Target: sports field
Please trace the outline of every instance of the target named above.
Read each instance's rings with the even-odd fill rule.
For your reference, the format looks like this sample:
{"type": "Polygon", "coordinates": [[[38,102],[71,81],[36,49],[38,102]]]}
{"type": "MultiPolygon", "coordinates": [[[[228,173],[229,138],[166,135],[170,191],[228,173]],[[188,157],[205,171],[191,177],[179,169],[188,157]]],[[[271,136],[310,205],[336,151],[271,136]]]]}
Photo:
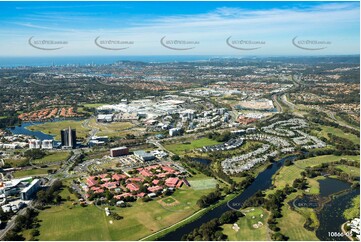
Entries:
{"type": "Polygon", "coordinates": [[[166,197],[168,198],[164,198],[162,201],[167,204],[171,204],[177,201],[175,200],[171,197],[166,197]]]}
{"type": "Polygon", "coordinates": [[[205,179],[191,180],[189,182],[191,186],[194,190],[199,190],[212,189],[216,187],[217,181],[213,178],[203,178],[205,179]]]}
{"type": "Polygon", "coordinates": [[[222,225],[223,233],[227,235],[229,241],[270,241],[270,235],[268,235],[267,222],[268,216],[269,216],[267,211],[261,208],[255,207],[257,208],[248,208],[242,211],[246,216],[239,218],[236,223],[240,229],[238,231],[232,228],[233,224],[228,224],[222,225]]]}

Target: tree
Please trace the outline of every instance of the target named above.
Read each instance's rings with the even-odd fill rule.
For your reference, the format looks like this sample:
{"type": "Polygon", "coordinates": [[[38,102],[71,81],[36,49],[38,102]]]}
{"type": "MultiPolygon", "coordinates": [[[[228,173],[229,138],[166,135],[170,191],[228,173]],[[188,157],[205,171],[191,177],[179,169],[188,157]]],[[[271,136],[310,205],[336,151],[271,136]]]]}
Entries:
{"type": "Polygon", "coordinates": [[[142,198],[143,203],[144,202],[148,202],[152,200],[149,196],[146,196],[142,198]]]}
{"type": "Polygon", "coordinates": [[[180,159],[179,155],[175,155],[177,154],[174,155],[170,158],[174,161],[176,161],[180,160],[180,159]]]}
{"type": "Polygon", "coordinates": [[[231,210],[222,214],[220,218],[219,219],[219,223],[222,224],[228,224],[233,223],[237,221],[239,217],[242,217],[243,215],[242,213],[238,211],[231,210]]]}
{"type": "Polygon", "coordinates": [[[8,232],[7,232],[3,239],[5,241],[23,241],[26,239],[23,236],[12,230],[8,232]]]}
{"type": "Polygon", "coordinates": [[[279,232],[277,232],[272,235],[272,240],[279,241],[287,241],[288,239],[289,238],[279,232]]]}
{"type": "Polygon", "coordinates": [[[56,198],[56,203],[59,204],[62,202],[62,197],[59,195],[57,195],[56,198]]]}
{"type": "Polygon", "coordinates": [[[229,194],[230,192],[230,190],[228,186],[227,186],[223,188],[223,190],[225,194],[229,194]]]}
{"type": "Polygon", "coordinates": [[[40,233],[38,229],[35,229],[31,230],[31,233],[32,237],[35,237],[40,235],[40,233]]]}

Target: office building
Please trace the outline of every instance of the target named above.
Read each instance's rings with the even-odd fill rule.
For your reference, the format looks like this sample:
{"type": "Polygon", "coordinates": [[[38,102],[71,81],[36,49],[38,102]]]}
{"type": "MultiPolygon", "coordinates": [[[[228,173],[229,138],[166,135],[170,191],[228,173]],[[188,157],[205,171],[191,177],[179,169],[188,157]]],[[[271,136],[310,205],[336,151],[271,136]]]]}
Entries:
{"type": "Polygon", "coordinates": [[[30,185],[25,188],[20,192],[20,196],[22,200],[30,200],[36,193],[40,188],[41,181],[39,180],[41,179],[34,179],[30,184],[30,185]]]}
{"type": "Polygon", "coordinates": [[[29,148],[32,149],[40,149],[41,147],[41,141],[36,139],[30,139],[29,142],[29,148]]]}
{"type": "Polygon", "coordinates": [[[45,149],[53,149],[53,140],[43,140],[42,143],[42,148],[45,149]]]}
{"type": "Polygon", "coordinates": [[[147,161],[154,160],[155,158],[155,156],[151,153],[146,152],[143,150],[137,150],[139,151],[134,151],[134,155],[143,161],[147,161]]]}
{"type": "Polygon", "coordinates": [[[112,148],[110,151],[110,155],[113,157],[121,156],[123,155],[127,155],[129,154],[129,150],[128,147],[122,146],[124,147],[112,148]]]}
{"type": "Polygon", "coordinates": [[[61,130],[61,143],[63,147],[67,148],[76,148],[76,130],[69,127],[68,129],[61,130]]]}
{"type": "Polygon", "coordinates": [[[173,128],[169,130],[169,136],[172,136],[170,137],[174,136],[181,135],[181,129],[179,128],[173,128]]]}

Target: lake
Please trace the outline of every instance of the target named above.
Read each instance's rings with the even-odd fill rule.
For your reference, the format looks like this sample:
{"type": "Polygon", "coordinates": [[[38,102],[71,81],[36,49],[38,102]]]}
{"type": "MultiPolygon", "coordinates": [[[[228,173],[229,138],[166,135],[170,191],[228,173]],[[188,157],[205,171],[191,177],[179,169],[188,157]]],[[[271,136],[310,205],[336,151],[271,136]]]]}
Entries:
{"type": "Polygon", "coordinates": [[[7,128],[7,130],[11,131],[14,134],[21,134],[31,136],[33,136],[40,140],[44,140],[48,139],[50,140],[54,140],[54,136],[49,134],[46,134],[40,131],[33,131],[26,128],[26,127],[34,125],[44,123],[42,122],[23,122],[20,126],[16,126],[11,128],[7,128]]]}

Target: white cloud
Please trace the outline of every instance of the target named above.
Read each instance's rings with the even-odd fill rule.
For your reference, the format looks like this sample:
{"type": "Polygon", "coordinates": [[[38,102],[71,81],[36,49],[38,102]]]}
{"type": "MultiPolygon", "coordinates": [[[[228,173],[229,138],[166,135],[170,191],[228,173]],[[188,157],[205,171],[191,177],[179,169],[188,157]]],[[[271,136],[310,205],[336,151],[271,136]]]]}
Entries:
{"type": "MultiPolygon", "coordinates": [[[[40,17],[35,15],[29,16],[26,22],[17,21],[11,23],[21,27],[23,38],[19,37],[20,33],[13,31],[14,35],[9,35],[8,38],[13,38],[12,44],[1,39],[0,53],[29,54],[39,53],[39,50],[33,50],[27,46],[19,45],[32,36],[37,35],[38,38],[49,36],[63,40],[69,40],[69,46],[61,50],[63,54],[86,53],[111,53],[97,49],[93,42],[95,37],[101,35],[110,38],[131,40],[135,41],[135,46],[126,51],[130,54],[141,54],[154,55],[175,53],[161,47],[159,43],[160,38],[164,36],[187,40],[196,40],[202,43],[189,54],[230,54],[235,52],[225,45],[225,39],[231,35],[240,38],[263,40],[269,44],[262,49],[263,54],[271,54],[296,51],[290,44],[290,39],[297,35],[306,35],[314,37],[331,39],[334,43],[335,51],[354,52],[359,52],[359,6],[355,3],[324,3],[313,7],[285,9],[251,10],[236,8],[222,7],[207,13],[191,15],[177,15],[134,20],[132,24],[122,27],[119,23],[122,19],[111,19],[103,17],[85,16],[81,14],[75,14],[71,17],[60,14],[56,16],[42,13],[40,17]],[[337,41],[346,28],[352,30],[347,34],[353,37],[338,46],[337,41]],[[83,27],[75,23],[87,23],[94,28],[83,27]],[[11,45],[18,45],[15,51],[9,51],[11,45]]],[[[326,51],[332,51],[331,47],[326,51]]]]}

